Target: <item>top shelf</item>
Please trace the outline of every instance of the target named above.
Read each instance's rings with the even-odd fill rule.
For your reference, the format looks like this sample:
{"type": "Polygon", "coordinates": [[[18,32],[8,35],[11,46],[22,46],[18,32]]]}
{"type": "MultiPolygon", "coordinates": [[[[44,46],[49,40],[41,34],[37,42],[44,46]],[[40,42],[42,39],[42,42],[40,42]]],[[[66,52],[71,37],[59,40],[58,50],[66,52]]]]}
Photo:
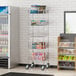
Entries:
{"type": "Polygon", "coordinates": [[[30,12],[30,14],[44,14],[48,13],[48,11],[46,7],[46,5],[31,5],[30,12]]]}

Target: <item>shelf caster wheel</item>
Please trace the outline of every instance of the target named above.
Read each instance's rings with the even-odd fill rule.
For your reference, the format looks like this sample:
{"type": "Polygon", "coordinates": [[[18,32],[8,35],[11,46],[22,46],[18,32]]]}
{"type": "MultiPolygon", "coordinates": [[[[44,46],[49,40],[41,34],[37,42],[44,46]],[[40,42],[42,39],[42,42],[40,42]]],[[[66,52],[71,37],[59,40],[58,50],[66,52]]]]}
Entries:
{"type": "Polygon", "coordinates": [[[47,70],[49,67],[49,63],[47,63],[46,68],[47,70]]]}
{"type": "Polygon", "coordinates": [[[32,63],[31,66],[32,69],[34,67],[34,63],[32,63]]]}
{"type": "Polygon", "coordinates": [[[25,65],[27,66],[24,68],[29,69],[29,65],[25,65]]]}
{"type": "Polygon", "coordinates": [[[45,68],[44,64],[41,68],[41,70],[44,70],[45,68]]]}

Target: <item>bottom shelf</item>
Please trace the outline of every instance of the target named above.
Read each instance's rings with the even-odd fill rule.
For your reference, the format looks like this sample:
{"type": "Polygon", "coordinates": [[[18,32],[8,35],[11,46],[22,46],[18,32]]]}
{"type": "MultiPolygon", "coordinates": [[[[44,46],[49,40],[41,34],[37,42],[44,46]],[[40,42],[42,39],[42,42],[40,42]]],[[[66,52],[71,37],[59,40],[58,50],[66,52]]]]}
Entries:
{"type": "Polygon", "coordinates": [[[75,69],[75,62],[71,62],[67,61],[69,62],[63,61],[64,62],[61,61],[58,63],[59,69],[75,69]]]}
{"type": "Polygon", "coordinates": [[[8,58],[6,57],[0,57],[0,67],[8,67],[8,58]]]}

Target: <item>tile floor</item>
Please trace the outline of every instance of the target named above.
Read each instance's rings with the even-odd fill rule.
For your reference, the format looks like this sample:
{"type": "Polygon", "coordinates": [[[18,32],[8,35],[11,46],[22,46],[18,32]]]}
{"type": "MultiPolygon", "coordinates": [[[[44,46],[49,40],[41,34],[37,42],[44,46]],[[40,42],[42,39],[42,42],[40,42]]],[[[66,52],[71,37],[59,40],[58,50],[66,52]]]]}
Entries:
{"type": "Polygon", "coordinates": [[[40,68],[35,68],[31,69],[31,68],[28,70],[24,69],[26,68],[22,66],[18,67],[12,69],[8,69],[0,68],[0,75],[4,74],[5,73],[12,72],[16,72],[27,73],[31,73],[44,74],[48,74],[56,76],[76,76],[76,71],[74,70],[59,70],[52,68],[47,69],[49,70],[45,69],[43,72],[40,68]]]}

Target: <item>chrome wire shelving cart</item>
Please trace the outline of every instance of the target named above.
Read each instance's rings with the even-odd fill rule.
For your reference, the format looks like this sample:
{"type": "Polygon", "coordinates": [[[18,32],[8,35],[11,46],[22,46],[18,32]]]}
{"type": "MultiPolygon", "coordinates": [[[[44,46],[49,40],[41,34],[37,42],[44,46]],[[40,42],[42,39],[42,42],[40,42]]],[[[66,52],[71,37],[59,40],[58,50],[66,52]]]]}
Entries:
{"type": "Polygon", "coordinates": [[[28,38],[29,47],[28,45],[29,51],[28,52],[32,53],[29,55],[32,55],[28,57],[31,57],[31,65],[30,67],[28,63],[26,66],[27,70],[29,67],[33,68],[35,64],[37,65],[41,65],[41,69],[44,70],[45,68],[49,68],[49,12],[48,8],[44,5],[32,5],[29,11],[29,27],[28,25],[29,29],[29,40],[28,38]]]}

